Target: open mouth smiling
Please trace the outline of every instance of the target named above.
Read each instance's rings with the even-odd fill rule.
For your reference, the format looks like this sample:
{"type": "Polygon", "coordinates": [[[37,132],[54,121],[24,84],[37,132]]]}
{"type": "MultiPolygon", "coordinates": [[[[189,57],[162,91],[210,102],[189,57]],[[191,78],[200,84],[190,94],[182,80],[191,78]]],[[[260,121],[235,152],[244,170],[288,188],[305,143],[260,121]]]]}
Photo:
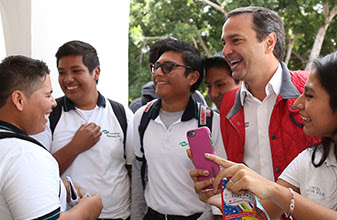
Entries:
{"type": "Polygon", "coordinates": [[[231,68],[235,68],[242,60],[243,59],[235,59],[237,60],[232,60],[228,62],[231,68]]]}

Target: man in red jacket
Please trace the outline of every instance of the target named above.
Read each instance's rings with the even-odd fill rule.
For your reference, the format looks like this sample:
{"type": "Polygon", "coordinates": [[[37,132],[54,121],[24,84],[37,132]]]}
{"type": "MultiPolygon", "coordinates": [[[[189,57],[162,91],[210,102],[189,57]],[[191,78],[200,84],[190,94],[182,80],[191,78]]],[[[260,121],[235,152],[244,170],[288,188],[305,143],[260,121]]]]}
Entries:
{"type": "MultiPolygon", "coordinates": [[[[261,7],[247,7],[236,9],[230,12],[223,27],[222,41],[224,46],[223,54],[231,69],[233,78],[244,81],[239,89],[229,92],[224,95],[220,110],[222,136],[228,159],[235,162],[243,163],[269,180],[276,180],[286,167],[301,151],[319,141],[313,137],[309,137],[303,133],[302,124],[303,120],[298,111],[292,105],[303,91],[309,72],[303,71],[290,71],[282,61],[285,49],[284,28],[282,20],[274,11],[261,7]]],[[[202,182],[197,182],[197,176],[206,175],[202,170],[193,170],[189,173],[195,182],[195,190],[203,201],[211,202],[218,197],[210,198],[214,194],[201,190],[207,185],[211,185],[213,178],[202,182]]]]}
{"type": "Polygon", "coordinates": [[[223,27],[222,41],[224,46],[223,53],[232,71],[233,78],[244,81],[240,89],[236,92],[226,94],[226,100],[231,100],[231,102],[222,103],[221,110],[221,128],[228,159],[237,162],[242,162],[269,180],[276,180],[285,168],[301,151],[317,142],[315,138],[304,135],[302,128],[302,119],[298,111],[292,107],[295,100],[302,93],[304,85],[309,73],[304,71],[289,71],[282,61],[285,49],[283,20],[274,12],[268,9],[260,7],[237,8],[230,12],[223,27]]]}
{"type": "MultiPolygon", "coordinates": [[[[282,20],[275,12],[263,7],[246,7],[235,9],[228,14],[223,28],[222,41],[224,46],[223,54],[231,69],[233,78],[244,81],[239,90],[229,92],[224,95],[220,110],[222,136],[228,159],[235,162],[243,163],[269,180],[276,180],[290,162],[302,151],[309,146],[315,144],[318,140],[303,133],[302,124],[303,120],[298,110],[293,107],[293,103],[303,91],[309,72],[303,71],[290,71],[282,61],[285,49],[284,28],[282,20]]],[[[195,183],[195,189],[199,196],[203,196],[203,186],[212,184],[212,178],[202,183],[195,183]]],[[[203,175],[203,170],[195,170],[190,172],[192,177],[197,182],[196,176],[203,175]]]]}

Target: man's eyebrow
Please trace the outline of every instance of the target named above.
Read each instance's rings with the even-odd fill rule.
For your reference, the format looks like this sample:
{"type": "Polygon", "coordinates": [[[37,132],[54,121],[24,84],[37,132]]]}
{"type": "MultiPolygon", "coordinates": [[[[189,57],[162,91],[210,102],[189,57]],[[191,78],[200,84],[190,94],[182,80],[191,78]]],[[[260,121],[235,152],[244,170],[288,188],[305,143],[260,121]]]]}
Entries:
{"type": "Polygon", "coordinates": [[[315,92],[313,91],[315,90],[310,87],[306,86],[303,88],[307,91],[310,91],[315,92]]]}
{"type": "Polygon", "coordinates": [[[224,80],[226,80],[226,78],[222,78],[217,80],[216,80],[213,82],[207,82],[205,81],[206,86],[207,84],[210,85],[220,82],[224,80]]]}
{"type": "Polygon", "coordinates": [[[234,34],[224,37],[221,38],[222,43],[225,44],[226,43],[226,39],[229,40],[234,39],[232,38],[240,37],[240,35],[238,34],[234,34]]]}
{"type": "MultiPolygon", "coordinates": [[[[78,68],[82,68],[80,66],[76,65],[75,66],[71,66],[70,69],[78,68]]],[[[65,68],[59,67],[58,68],[59,70],[63,70],[65,68]]]]}
{"type": "Polygon", "coordinates": [[[229,35],[228,38],[229,39],[238,38],[236,37],[241,37],[241,35],[239,34],[231,34],[233,35],[229,35]]]}
{"type": "Polygon", "coordinates": [[[226,80],[226,78],[223,78],[219,79],[213,82],[215,83],[222,82],[220,81],[226,80]]]}

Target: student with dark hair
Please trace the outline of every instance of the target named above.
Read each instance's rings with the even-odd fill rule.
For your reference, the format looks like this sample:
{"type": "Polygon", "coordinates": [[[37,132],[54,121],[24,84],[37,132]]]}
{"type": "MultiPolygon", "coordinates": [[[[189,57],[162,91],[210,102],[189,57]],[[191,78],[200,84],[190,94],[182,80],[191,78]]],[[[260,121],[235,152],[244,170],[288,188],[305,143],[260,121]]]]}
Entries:
{"type": "Polygon", "coordinates": [[[230,67],[223,56],[222,51],[209,58],[205,59],[204,63],[205,79],[205,83],[207,87],[207,93],[209,97],[220,111],[221,102],[223,98],[223,95],[231,91],[236,92],[241,85],[241,81],[235,79],[231,76],[232,72],[230,67]]]}
{"type": "MultiPolygon", "coordinates": [[[[52,90],[48,67],[44,62],[23,56],[11,56],[4,59],[0,65],[0,220],[25,219],[39,219],[43,220],[64,219],[82,219],[90,219],[94,220],[98,217],[103,206],[99,195],[94,195],[80,199],[79,203],[67,212],[66,210],[66,200],[67,194],[65,186],[59,176],[59,170],[57,162],[42,144],[29,136],[43,131],[47,122],[47,117],[57,104],[52,96],[52,90]]],[[[81,198],[84,192],[79,191],[81,198]]]]}
{"type": "MultiPolygon", "coordinates": [[[[336,183],[337,175],[337,95],[336,85],[337,79],[337,52],[328,55],[322,58],[317,59],[313,62],[312,71],[307,80],[303,93],[294,103],[294,108],[298,109],[304,121],[303,131],[308,135],[323,137],[321,142],[301,152],[287,167],[275,183],[264,178],[244,165],[231,162],[211,155],[205,157],[216,162],[225,168],[215,179],[213,184],[214,190],[222,178],[230,178],[230,182],[227,183],[226,188],[234,192],[239,194],[247,190],[253,192],[261,199],[261,203],[265,208],[271,219],[275,219],[283,213],[296,219],[337,219],[337,185],[336,183]]],[[[214,194],[213,190],[206,192],[201,189],[205,187],[206,182],[198,182],[195,186],[200,198],[204,201],[208,201],[215,205],[221,206],[221,199],[210,199],[214,194]]],[[[203,171],[192,170],[191,174],[196,182],[196,172],[200,173],[203,171]]]]}
{"type": "MultiPolygon", "coordinates": [[[[134,143],[136,159],[133,164],[132,181],[132,199],[131,218],[136,220],[145,219],[198,219],[204,212],[206,208],[205,204],[199,200],[193,189],[193,182],[188,175],[189,171],[194,165],[189,160],[185,152],[188,145],[186,134],[188,130],[198,128],[200,108],[213,117],[204,115],[206,120],[212,120],[211,128],[214,145],[218,154],[226,157],[219,128],[219,115],[204,106],[202,107],[191,97],[191,93],[197,89],[203,78],[202,58],[198,50],[185,42],[178,40],[172,40],[162,45],[158,50],[158,59],[150,66],[154,85],[156,89],[156,93],[159,98],[142,107],[135,113],[134,124],[134,143]]],[[[213,215],[210,211],[204,214],[213,215]]]]}
{"type": "MultiPolygon", "coordinates": [[[[141,90],[142,95],[141,97],[134,100],[130,103],[129,108],[135,113],[139,108],[147,103],[152,100],[158,98],[158,97],[155,93],[155,88],[152,81],[151,81],[142,86],[142,92],[141,90]]],[[[151,73],[151,65],[155,63],[158,59],[159,58],[158,51],[162,46],[171,41],[176,41],[177,39],[170,36],[161,39],[155,42],[151,47],[149,53],[149,68],[151,73]]],[[[207,105],[206,101],[201,93],[197,90],[194,92],[192,92],[192,98],[194,98],[196,102],[202,103],[202,104],[207,106],[207,105]]]]}
{"type": "Polygon", "coordinates": [[[88,43],[80,41],[71,41],[61,45],[56,54],[60,86],[65,95],[58,99],[59,107],[54,109],[50,117],[50,124],[44,132],[36,136],[47,148],[59,162],[61,177],[70,176],[85,192],[101,194],[104,208],[99,218],[106,219],[128,219],[130,215],[131,194],[130,185],[131,165],[134,158],[133,147],[133,137],[132,133],[133,115],[131,111],[120,104],[104,97],[97,89],[97,85],[100,74],[99,60],[96,49],[88,43]],[[117,114],[116,109],[120,111],[121,115],[117,114]],[[120,118],[124,119],[122,124],[120,118]]]}

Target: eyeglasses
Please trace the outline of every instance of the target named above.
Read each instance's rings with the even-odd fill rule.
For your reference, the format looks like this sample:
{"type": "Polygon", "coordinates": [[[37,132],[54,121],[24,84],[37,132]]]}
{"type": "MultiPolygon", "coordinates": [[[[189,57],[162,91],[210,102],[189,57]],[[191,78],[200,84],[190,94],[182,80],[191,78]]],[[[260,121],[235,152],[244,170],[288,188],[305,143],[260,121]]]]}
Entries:
{"type": "Polygon", "coordinates": [[[167,74],[171,72],[174,66],[175,67],[184,67],[188,69],[192,69],[192,67],[183,65],[176,64],[174,63],[166,62],[162,64],[161,64],[157,62],[155,64],[151,64],[150,66],[151,70],[151,73],[154,74],[157,69],[161,67],[162,72],[165,74],[167,74]]]}

